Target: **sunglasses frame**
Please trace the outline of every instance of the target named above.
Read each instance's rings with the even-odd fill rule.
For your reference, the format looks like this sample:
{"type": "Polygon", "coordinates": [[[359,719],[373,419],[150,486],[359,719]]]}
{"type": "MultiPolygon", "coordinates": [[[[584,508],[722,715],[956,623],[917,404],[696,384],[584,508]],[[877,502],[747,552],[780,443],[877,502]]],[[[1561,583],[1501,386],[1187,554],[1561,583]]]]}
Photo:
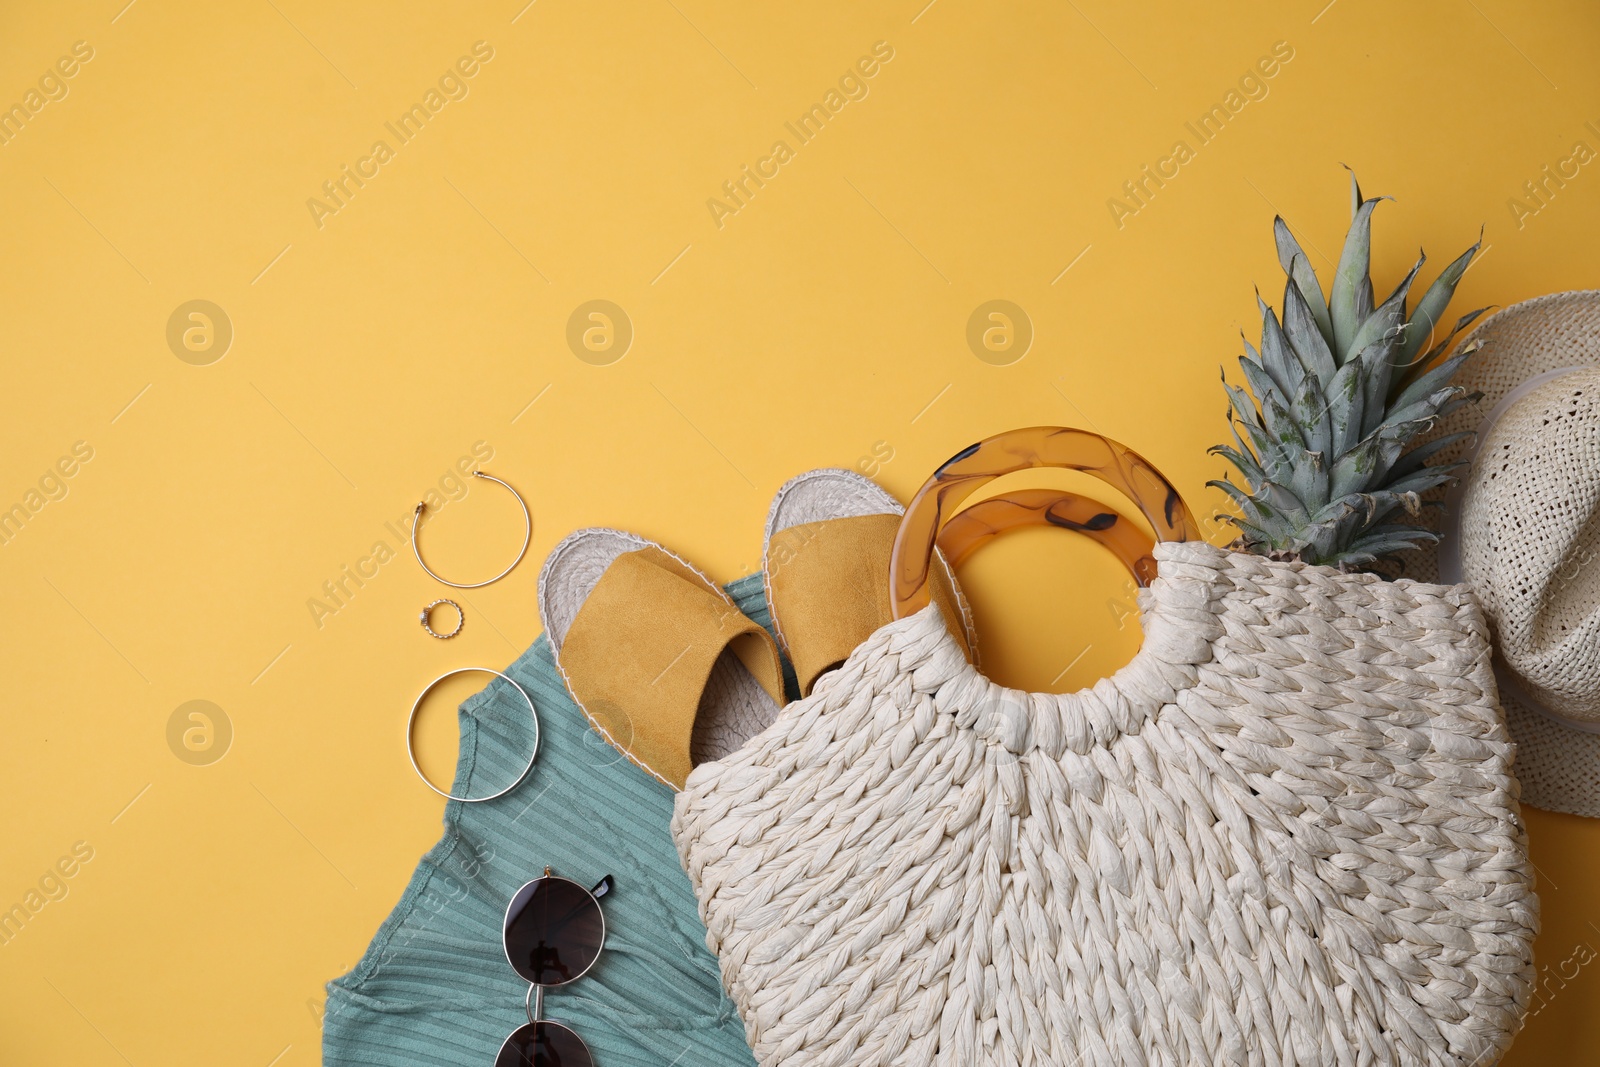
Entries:
{"type": "MultiPolygon", "coordinates": [[[[593,888],[586,888],[572,879],[554,875],[548,865],[543,875],[525,882],[512,896],[508,903],[502,925],[502,951],[509,965],[517,976],[527,981],[511,959],[506,935],[511,918],[513,907],[529,888],[542,882],[557,881],[568,883],[587,895],[593,903],[600,917],[600,941],[593,958],[583,970],[565,981],[548,985],[530,982],[525,999],[525,1009],[530,1027],[550,1026],[567,1032],[583,1049],[593,1064],[593,1055],[579,1034],[565,1023],[543,1018],[544,993],[547,988],[558,988],[573,984],[587,975],[598,961],[604,949],[607,932],[605,912],[599,901],[614,889],[614,880],[610,874],[605,875],[593,888]]],[[[524,1028],[520,1025],[503,1041],[497,1060],[507,1046],[524,1028]]]]}

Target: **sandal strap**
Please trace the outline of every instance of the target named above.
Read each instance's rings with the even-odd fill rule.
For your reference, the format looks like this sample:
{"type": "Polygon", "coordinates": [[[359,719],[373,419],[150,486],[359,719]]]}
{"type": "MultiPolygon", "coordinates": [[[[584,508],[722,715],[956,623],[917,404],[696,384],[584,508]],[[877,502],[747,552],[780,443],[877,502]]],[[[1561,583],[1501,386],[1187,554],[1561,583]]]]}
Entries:
{"type": "Polygon", "coordinates": [[[634,761],[673,787],[680,789],[691,769],[690,742],[699,705],[715,662],[729,648],[780,707],[784,701],[781,663],[775,643],[764,628],[741,613],[732,600],[684,562],[657,548],[649,547],[617,556],[589,593],[563,640],[558,659],[569,688],[602,737],[634,761]]]}
{"type": "MultiPolygon", "coordinates": [[[[890,557],[901,517],[893,514],[871,514],[806,523],[780,530],[769,537],[765,576],[772,612],[804,695],[808,696],[817,677],[840,664],[875,631],[893,620],[890,592],[890,557]]],[[[934,566],[930,582],[934,601],[938,603],[947,627],[970,659],[971,653],[956,592],[944,566],[934,566]]]]}

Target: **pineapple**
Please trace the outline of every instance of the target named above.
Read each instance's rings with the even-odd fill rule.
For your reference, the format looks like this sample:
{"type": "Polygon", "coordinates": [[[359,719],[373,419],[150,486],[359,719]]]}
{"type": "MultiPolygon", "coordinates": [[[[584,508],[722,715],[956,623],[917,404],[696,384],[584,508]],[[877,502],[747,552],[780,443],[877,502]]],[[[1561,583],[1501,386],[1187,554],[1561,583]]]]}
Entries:
{"type": "Polygon", "coordinates": [[[1228,459],[1248,483],[1248,492],[1226,479],[1207,483],[1229,494],[1241,514],[1220,516],[1241,531],[1235,549],[1354,571],[1439,537],[1416,523],[1423,492],[1451,483],[1461,463],[1428,465],[1428,460],[1468,435],[1453,434],[1408,448],[1442,416],[1477,398],[1450,381],[1476,344],[1441,360],[1458,333],[1487,309],[1468,312],[1435,344],[1436,326],[1483,239],[1448,265],[1409,313],[1406,297],[1426,258],[1422,255],[1392,294],[1375,307],[1369,275],[1370,216],[1383,197],[1364,199],[1352,171],[1352,220],[1327,300],[1310,263],[1280,216],[1273,221],[1278,257],[1286,275],[1281,320],[1258,295],[1263,324],[1259,353],[1246,339],[1240,363],[1250,393],[1225,381],[1233,443],[1210,450],[1228,459]]]}

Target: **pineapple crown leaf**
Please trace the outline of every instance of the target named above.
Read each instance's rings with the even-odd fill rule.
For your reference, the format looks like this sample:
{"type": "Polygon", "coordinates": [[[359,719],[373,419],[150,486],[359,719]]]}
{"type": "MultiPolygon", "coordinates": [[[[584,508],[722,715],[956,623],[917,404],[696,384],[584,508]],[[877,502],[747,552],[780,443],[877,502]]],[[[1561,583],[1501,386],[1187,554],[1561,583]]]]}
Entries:
{"type": "Polygon", "coordinates": [[[1390,296],[1370,314],[1357,329],[1349,345],[1349,351],[1358,352],[1379,341],[1394,344],[1405,333],[1407,325],[1405,301],[1411,285],[1427,258],[1422,255],[1390,296]]]}
{"type": "Polygon", "coordinates": [[[1338,369],[1338,365],[1312,309],[1292,279],[1286,281],[1283,302],[1283,331],[1292,350],[1298,355],[1307,372],[1315,373],[1323,387],[1329,385],[1338,369]]]}
{"type": "Polygon", "coordinates": [[[1442,361],[1419,375],[1402,389],[1398,395],[1390,401],[1393,410],[1403,410],[1420,399],[1434,395],[1442,388],[1454,389],[1464,396],[1467,390],[1448,384],[1457,371],[1476,352],[1476,346],[1470,346],[1442,361]]]}
{"type": "Polygon", "coordinates": [[[1363,199],[1355,171],[1351,166],[1341,161],[1340,165],[1350,174],[1351,192],[1352,216],[1355,213],[1363,199]]]}
{"type": "MultiPolygon", "coordinates": [[[[1494,304],[1470,312],[1460,318],[1445,339],[1429,351],[1426,355],[1402,368],[1403,372],[1390,386],[1390,396],[1396,396],[1440,357],[1447,350],[1457,334],[1484,313],[1494,308],[1494,304]]],[[[1461,352],[1473,352],[1482,347],[1483,341],[1475,339],[1462,346],[1461,352]]]]}
{"type": "Polygon", "coordinates": [[[1247,390],[1224,381],[1232,443],[1212,448],[1238,471],[1249,487],[1212,481],[1239,506],[1240,515],[1225,517],[1239,529],[1243,548],[1278,558],[1295,558],[1347,568],[1376,561],[1431,537],[1410,523],[1426,504],[1419,495],[1452,482],[1460,463],[1428,463],[1465,438],[1453,434],[1439,441],[1412,445],[1444,416],[1476,398],[1450,381],[1478,345],[1471,343],[1448,355],[1457,335],[1488,309],[1464,314],[1440,341],[1438,323],[1482,244],[1482,238],[1443,269],[1408,314],[1407,304],[1427,257],[1423,253],[1391,293],[1375,306],[1370,275],[1372,214],[1387,197],[1365,197],[1351,171],[1352,218],[1327,297],[1298,239],[1281,216],[1274,216],[1273,231],[1278,261],[1285,275],[1281,316],[1256,292],[1261,319],[1259,350],[1244,337],[1240,367],[1247,390]]]}
{"type": "Polygon", "coordinates": [[[1371,311],[1370,252],[1370,218],[1377,205],[1389,197],[1379,197],[1363,201],[1356,210],[1334,277],[1329,302],[1333,333],[1332,346],[1346,358],[1351,351],[1355,333],[1371,311]]]}
{"type": "Polygon", "coordinates": [[[1482,245],[1483,233],[1481,228],[1477,242],[1448,265],[1434,281],[1418,303],[1411,319],[1411,327],[1401,353],[1403,362],[1411,363],[1431,340],[1440,317],[1453,296],[1457,286],[1482,245]]]}
{"type": "Polygon", "coordinates": [[[1322,336],[1331,343],[1332,331],[1327,303],[1322,292],[1320,283],[1306,256],[1281,216],[1274,216],[1274,235],[1281,267],[1297,289],[1315,321],[1322,336]]]}
{"type": "MultiPolygon", "coordinates": [[[[1249,525],[1237,516],[1231,513],[1218,511],[1212,514],[1211,518],[1214,523],[1230,523],[1239,526],[1244,526],[1249,525]]],[[[1206,483],[1210,486],[1222,484],[1214,481],[1206,483]]]]}
{"type": "MultiPolygon", "coordinates": [[[[1413,447],[1402,455],[1391,469],[1391,473],[1397,476],[1404,476],[1425,467],[1427,460],[1458,443],[1476,437],[1471,431],[1463,431],[1442,436],[1424,444],[1413,447]]],[[[1467,466],[1466,460],[1433,465],[1427,469],[1444,472],[1458,470],[1467,466]]]]}

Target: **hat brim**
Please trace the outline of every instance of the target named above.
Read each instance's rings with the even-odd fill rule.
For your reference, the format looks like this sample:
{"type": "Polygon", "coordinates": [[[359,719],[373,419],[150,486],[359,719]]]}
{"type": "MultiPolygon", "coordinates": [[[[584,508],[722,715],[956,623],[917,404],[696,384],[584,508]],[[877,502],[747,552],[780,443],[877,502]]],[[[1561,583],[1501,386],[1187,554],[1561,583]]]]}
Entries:
{"type": "MultiPolygon", "coordinates": [[[[1600,289],[1550,294],[1513,305],[1489,317],[1468,334],[1462,344],[1481,343],[1479,352],[1464,363],[1454,382],[1483,396],[1479,403],[1467,405],[1442,420],[1427,436],[1428,440],[1454,433],[1479,430],[1483,420],[1515,387],[1541,374],[1567,367],[1600,365],[1600,289]]],[[[1502,689],[1501,700],[1511,735],[1518,745],[1515,769],[1522,786],[1522,802],[1537,808],[1600,818],[1600,734],[1569,726],[1531,706],[1518,694],[1502,689]]],[[[1403,576],[1431,583],[1440,581],[1439,546],[1430,545],[1404,555],[1403,576]]],[[[1443,452],[1434,462],[1450,462],[1468,454],[1473,442],[1465,441],[1443,452]]],[[[1423,522],[1438,533],[1443,510],[1430,507],[1423,522]]],[[[1438,490],[1432,497],[1441,501],[1445,494],[1438,490]]]]}

